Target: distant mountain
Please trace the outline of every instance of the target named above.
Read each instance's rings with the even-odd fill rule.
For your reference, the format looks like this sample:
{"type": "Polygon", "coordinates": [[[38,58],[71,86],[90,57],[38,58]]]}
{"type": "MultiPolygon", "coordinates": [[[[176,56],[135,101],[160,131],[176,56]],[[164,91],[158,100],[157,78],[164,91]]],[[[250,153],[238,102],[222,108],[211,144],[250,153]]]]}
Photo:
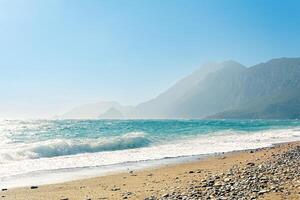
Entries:
{"type": "Polygon", "coordinates": [[[123,106],[116,102],[112,101],[103,101],[101,102],[88,104],[76,107],[71,110],[60,116],[58,116],[58,118],[63,119],[96,119],[102,116],[105,116],[109,118],[116,118],[116,114],[112,113],[112,109],[118,110],[120,114],[120,116],[123,116],[122,112],[130,113],[128,112],[132,108],[128,106],[123,106]],[[112,116],[108,116],[111,111],[112,116]]]}
{"type": "Polygon", "coordinates": [[[115,108],[113,107],[111,108],[104,113],[98,116],[99,119],[123,119],[124,117],[122,113],[118,110],[115,108]]]}
{"type": "Polygon", "coordinates": [[[282,58],[278,59],[274,59],[268,62],[259,64],[249,68],[239,78],[239,84],[241,88],[236,98],[242,100],[235,108],[226,110],[227,111],[214,114],[209,118],[253,118],[276,119],[300,119],[300,58],[282,58]]]}
{"type": "Polygon", "coordinates": [[[93,118],[106,118],[110,119],[121,118],[165,119],[184,118],[251,118],[280,119],[278,118],[291,119],[300,118],[300,58],[278,58],[248,68],[235,61],[227,61],[220,63],[210,63],[203,66],[192,74],[179,81],[170,89],[151,100],[140,104],[135,107],[125,107],[115,102],[109,102],[94,105],[92,104],[76,108],[64,115],[68,117],[81,116],[87,116],[93,118]]]}
{"type": "Polygon", "coordinates": [[[213,63],[204,66],[194,73],[180,81],[167,91],[156,98],[145,103],[138,105],[136,109],[141,118],[277,118],[300,118],[300,58],[278,58],[248,68],[234,61],[228,61],[221,63],[213,63]]]}
{"type": "Polygon", "coordinates": [[[228,61],[220,63],[212,63],[204,65],[200,69],[189,76],[181,80],[168,90],[154,99],[139,105],[136,107],[136,111],[140,116],[142,118],[200,118],[234,107],[232,103],[237,100],[233,96],[227,95],[227,91],[231,86],[226,84],[234,77],[246,70],[246,67],[234,61],[228,61]]]}

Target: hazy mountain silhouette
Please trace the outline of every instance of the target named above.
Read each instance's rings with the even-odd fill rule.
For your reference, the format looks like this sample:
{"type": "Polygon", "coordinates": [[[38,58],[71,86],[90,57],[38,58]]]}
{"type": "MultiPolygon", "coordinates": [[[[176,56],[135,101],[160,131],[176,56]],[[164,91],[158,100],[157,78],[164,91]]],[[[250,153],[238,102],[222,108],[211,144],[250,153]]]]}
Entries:
{"type": "Polygon", "coordinates": [[[130,108],[132,107],[127,106],[123,106],[116,102],[112,101],[103,101],[101,102],[87,104],[76,107],[62,115],[58,116],[58,118],[63,119],[96,119],[100,117],[106,113],[106,116],[108,116],[108,111],[112,109],[113,108],[119,112],[123,116],[122,112],[129,113],[130,108]]]}
{"type": "Polygon", "coordinates": [[[101,114],[97,117],[100,119],[123,119],[124,117],[122,113],[117,109],[113,107],[111,108],[102,114],[101,114]]]}
{"type": "MultiPolygon", "coordinates": [[[[215,73],[220,72],[217,74],[229,73],[234,74],[238,71],[243,70],[245,67],[240,64],[233,61],[228,61],[221,63],[210,63],[203,66],[200,69],[189,76],[181,80],[168,90],[160,95],[154,99],[147,102],[141,104],[136,107],[136,112],[138,117],[145,118],[187,118],[202,117],[216,112],[222,110],[222,107],[227,108],[227,104],[223,106],[216,102],[216,104],[210,104],[213,102],[209,99],[217,95],[216,93],[221,91],[212,90],[209,88],[213,88],[211,80],[215,73]],[[226,71],[224,70],[226,67],[226,71]]],[[[219,85],[217,80],[216,82],[212,81],[218,85],[219,85]]]]}
{"type": "Polygon", "coordinates": [[[210,116],[213,118],[269,118],[278,119],[282,118],[286,119],[300,118],[300,58],[281,58],[279,59],[274,59],[268,62],[259,64],[249,68],[240,76],[239,81],[240,89],[236,97],[242,101],[233,109],[210,116]]]}
{"type": "MultiPolygon", "coordinates": [[[[101,113],[92,116],[103,118],[142,118],[146,119],[159,118],[165,119],[166,118],[300,118],[300,58],[278,58],[248,68],[234,61],[228,61],[220,63],[210,63],[203,66],[197,71],[176,83],[173,87],[149,101],[140,104],[135,107],[124,107],[119,104],[109,105],[106,104],[105,111],[101,107],[101,113]]],[[[93,112],[98,109],[92,108],[93,112]]],[[[74,110],[78,112],[78,108],[74,110]]]]}

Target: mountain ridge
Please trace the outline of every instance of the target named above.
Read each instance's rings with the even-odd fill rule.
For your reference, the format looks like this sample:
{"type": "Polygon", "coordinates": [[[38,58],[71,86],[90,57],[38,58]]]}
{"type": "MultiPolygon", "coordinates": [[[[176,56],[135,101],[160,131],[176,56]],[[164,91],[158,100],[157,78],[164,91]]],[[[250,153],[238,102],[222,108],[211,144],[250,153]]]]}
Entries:
{"type": "MultiPolygon", "coordinates": [[[[151,100],[141,103],[134,107],[125,107],[119,104],[109,107],[115,109],[110,113],[114,113],[114,117],[119,116],[126,119],[170,119],[187,118],[191,119],[206,118],[265,118],[269,119],[288,118],[300,118],[300,108],[300,97],[299,93],[300,89],[300,58],[276,58],[250,67],[246,67],[238,62],[231,60],[218,63],[216,62],[207,63],[193,73],[176,82],[174,85],[151,100]]],[[[102,116],[105,112],[96,116],[96,118],[105,116],[109,118],[109,112],[102,116]]]]}

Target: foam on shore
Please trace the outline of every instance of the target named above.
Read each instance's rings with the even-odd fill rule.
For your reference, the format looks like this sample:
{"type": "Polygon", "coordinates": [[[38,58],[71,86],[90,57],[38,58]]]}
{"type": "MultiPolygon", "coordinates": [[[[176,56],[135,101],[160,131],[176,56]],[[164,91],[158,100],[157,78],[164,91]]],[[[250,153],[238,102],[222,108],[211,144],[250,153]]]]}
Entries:
{"type": "MultiPolygon", "coordinates": [[[[84,153],[73,155],[69,155],[54,157],[46,156],[34,159],[23,159],[12,162],[6,162],[1,164],[0,173],[0,187],[15,187],[36,184],[45,184],[90,177],[111,173],[119,172],[128,169],[137,169],[166,163],[170,162],[174,162],[174,158],[188,157],[198,155],[202,155],[239,150],[252,149],[270,146],[273,144],[300,140],[300,130],[296,128],[286,129],[261,131],[248,133],[248,132],[225,131],[225,132],[202,135],[195,137],[188,137],[184,139],[167,142],[163,144],[148,146],[148,143],[143,147],[131,149],[126,149],[111,151],[105,151],[89,153],[84,153]]],[[[142,135],[137,134],[138,139],[144,141],[142,135]]],[[[131,135],[131,139],[136,138],[131,135]]],[[[31,149],[36,150],[36,148],[31,149]]]]}

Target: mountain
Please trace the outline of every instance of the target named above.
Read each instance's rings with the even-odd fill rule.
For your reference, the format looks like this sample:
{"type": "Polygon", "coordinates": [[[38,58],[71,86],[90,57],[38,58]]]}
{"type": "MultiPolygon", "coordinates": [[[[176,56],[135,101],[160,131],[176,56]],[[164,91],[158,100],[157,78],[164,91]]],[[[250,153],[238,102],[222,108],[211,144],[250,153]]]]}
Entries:
{"type": "Polygon", "coordinates": [[[116,114],[112,113],[112,109],[118,110],[120,114],[120,116],[123,116],[122,112],[130,113],[128,111],[132,108],[128,106],[123,106],[116,102],[112,101],[101,101],[103,102],[92,103],[76,107],[62,115],[58,116],[59,119],[96,119],[102,116],[103,115],[109,118],[116,118],[116,114]],[[111,112],[112,116],[109,115],[111,112]]]}
{"type": "Polygon", "coordinates": [[[300,118],[300,58],[278,58],[248,68],[234,61],[228,61],[220,63],[213,63],[204,66],[194,73],[180,81],[168,90],[154,99],[139,105],[135,108],[142,118],[269,118],[300,118]]]}
{"type": "Polygon", "coordinates": [[[242,86],[237,98],[242,99],[239,105],[233,109],[214,114],[209,118],[253,118],[276,119],[300,119],[300,58],[282,58],[280,59],[274,59],[268,62],[259,64],[249,68],[244,75],[240,77],[239,84],[242,86]]]}
{"type": "Polygon", "coordinates": [[[230,108],[232,103],[236,99],[230,98],[226,102],[224,98],[221,102],[219,96],[226,96],[225,84],[230,79],[245,70],[246,70],[246,67],[234,61],[227,61],[220,63],[210,63],[203,66],[200,69],[189,76],[181,80],[168,90],[157,97],[147,102],[141,104],[136,107],[136,113],[140,114],[140,118],[202,118],[208,115],[230,108]],[[221,82],[225,83],[220,84],[221,82]]]}
{"type": "Polygon", "coordinates": [[[117,109],[113,107],[111,108],[104,113],[98,116],[98,119],[123,119],[124,117],[124,115],[117,109]]]}
{"type": "Polygon", "coordinates": [[[202,118],[234,118],[239,119],[243,118],[286,119],[291,119],[300,118],[300,58],[278,58],[250,67],[246,67],[239,63],[231,60],[219,63],[211,63],[204,65],[197,71],[179,81],[172,87],[155,98],[134,107],[123,106],[115,102],[109,102],[97,104],[91,104],[76,108],[62,116],[66,117],[83,116],[89,118],[113,119],[117,118],[144,119],[170,119],[185,118],[189,119],[202,118]]]}

